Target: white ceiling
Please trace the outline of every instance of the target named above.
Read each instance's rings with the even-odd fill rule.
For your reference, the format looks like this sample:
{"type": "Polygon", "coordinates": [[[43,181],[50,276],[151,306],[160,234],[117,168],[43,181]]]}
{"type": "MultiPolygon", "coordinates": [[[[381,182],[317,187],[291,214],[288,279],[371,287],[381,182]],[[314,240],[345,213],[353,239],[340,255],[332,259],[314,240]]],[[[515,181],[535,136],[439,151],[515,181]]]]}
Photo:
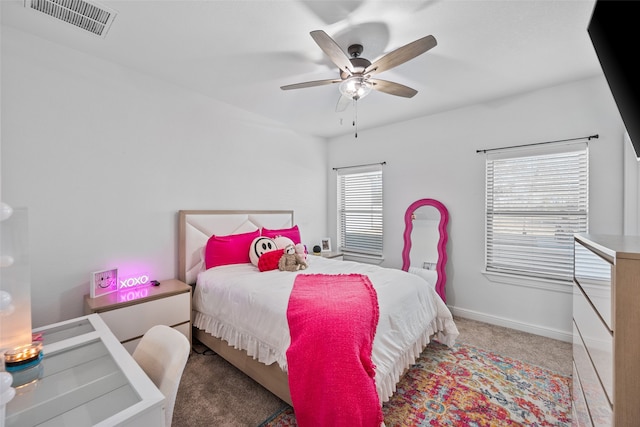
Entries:
{"type": "Polygon", "coordinates": [[[311,30],[324,30],[346,51],[349,44],[359,43],[364,46],[363,57],[372,61],[384,54],[426,35],[433,35],[438,43],[436,47],[408,62],[375,76],[414,88],[419,93],[412,98],[402,98],[375,91],[358,102],[357,114],[359,130],[448,110],[474,103],[483,103],[543,87],[601,74],[601,70],[586,31],[595,0],[489,0],[361,1],[213,0],[102,0],[100,4],[116,10],[118,14],[106,37],[102,38],[25,7],[24,0],[1,0],[2,23],[196,91],[210,97],[282,123],[303,133],[327,137],[353,132],[354,107],[338,113],[335,109],[339,96],[338,84],[285,91],[279,86],[313,80],[337,78],[338,70],[309,35],[311,30]]]}

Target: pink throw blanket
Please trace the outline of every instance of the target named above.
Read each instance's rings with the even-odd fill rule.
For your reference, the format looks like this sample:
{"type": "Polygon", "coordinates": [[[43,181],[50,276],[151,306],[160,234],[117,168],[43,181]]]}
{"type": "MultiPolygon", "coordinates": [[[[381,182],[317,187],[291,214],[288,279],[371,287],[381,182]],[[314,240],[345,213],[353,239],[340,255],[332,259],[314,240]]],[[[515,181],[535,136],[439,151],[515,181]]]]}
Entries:
{"type": "Polygon", "coordinates": [[[301,427],[340,427],[379,427],[383,420],[382,410],[375,383],[375,367],[371,359],[372,347],[379,317],[379,311],[376,292],[367,276],[358,274],[327,275],[323,274],[301,274],[296,277],[287,308],[287,317],[290,329],[291,343],[287,351],[288,377],[292,401],[297,423],[301,427]]]}

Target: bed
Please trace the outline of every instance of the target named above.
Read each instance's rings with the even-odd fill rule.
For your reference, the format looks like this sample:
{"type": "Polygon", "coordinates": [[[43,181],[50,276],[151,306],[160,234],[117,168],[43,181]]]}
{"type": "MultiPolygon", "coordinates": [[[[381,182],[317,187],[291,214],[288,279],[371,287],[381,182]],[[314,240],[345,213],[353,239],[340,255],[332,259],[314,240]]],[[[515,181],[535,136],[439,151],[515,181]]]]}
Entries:
{"type": "Polygon", "coordinates": [[[362,263],[324,258],[308,254],[308,268],[296,272],[280,271],[261,271],[252,263],[229,264],[204,269],[205,247],[211,236],[228,236],[255,232],[259,230],[284,230],[295,226],[293,211],[236,211],[180,210],[179,215],[179,278],[194,287],[192,319],[196,338],[287,403],[292,404],[288,378],[286,353],[290,340],[286,314],[288,300],[295,278],[302,274],[359,274],[369,278],[377,294],[379,315],[371,357],[375,366],[375,384],[380,402],[387,401],[395,391],[395,387],[401,376],[433,338],[446,345],[453,345],[458,334],[452,315],[433,287],[419,276],[399,270],[362,263]]]}

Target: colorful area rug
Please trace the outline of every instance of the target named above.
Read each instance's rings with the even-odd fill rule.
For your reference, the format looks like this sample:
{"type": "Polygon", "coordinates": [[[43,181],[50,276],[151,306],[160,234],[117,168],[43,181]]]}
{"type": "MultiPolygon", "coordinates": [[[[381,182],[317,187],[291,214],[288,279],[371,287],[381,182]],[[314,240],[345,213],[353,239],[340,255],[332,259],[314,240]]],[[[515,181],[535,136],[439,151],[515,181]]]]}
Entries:
{"type": "MultiPolygon", "coordinates": [[[[407,426],[534,426],[571,426],[571,378],[536,366],[502,356],[466,344],[456,344],[452,349],[433,341],[397,385],[397,392],[383,406],[384,419],[386,427],[407,426]]],[[[297,426],[293,409],[287,406],[262,423],[259,427],[280,427],[297,426]]]]}

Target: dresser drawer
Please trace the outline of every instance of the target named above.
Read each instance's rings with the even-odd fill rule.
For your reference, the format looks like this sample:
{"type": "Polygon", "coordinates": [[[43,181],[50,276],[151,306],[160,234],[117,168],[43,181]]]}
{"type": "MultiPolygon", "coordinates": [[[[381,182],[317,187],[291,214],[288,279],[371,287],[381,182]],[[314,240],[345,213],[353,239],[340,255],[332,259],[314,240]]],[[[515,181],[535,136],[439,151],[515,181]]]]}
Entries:
{"type": "Polygon", "coordinates": [[[609,262],[583,246],[583,245],[575,241],[575,257],[574,274],[576,282],[578,282],[589,299],[605,322],[609,330],[613,331],[612,314],[612,301],[611,297],[612,293],[612,266],[609,262]]]}
{"type": "Polygon", "coordinates": [[[573,366],[572,387],[572,427],[593,427],[589,414],[582,386],[574,362],[573,366]]]}
{"type": "Polygon", "coordinates": [[[602,387],[596,371],[589,358],[587,351],[574,321],[573,328],[573,359],[576,373],[576,377],[581,385],[588,408],[594,425],[600,427],[607,427],[613,425],[612,408],[607,397],[606,393],[602,387]]]}
{"type": "Polygon", "coordinates": [[[609,401],[613,403],[613,337],[610,331],[597,314],[577,285],[574,285],[573,302],[573,317],[581,338],[584,347],[590,359],[607,394],[609,401]]]}
{"type": "Polygon", "coordinates": [[[155,325],[161,324],[173,326],[187,322],[190,322],[191,310],[191,294],[187,292],[168,297],[153,300],[142,303],[107,311],[100,312],[99,314],[114,334],[121,342],[140,337],[150,328],[155,325]]]}

